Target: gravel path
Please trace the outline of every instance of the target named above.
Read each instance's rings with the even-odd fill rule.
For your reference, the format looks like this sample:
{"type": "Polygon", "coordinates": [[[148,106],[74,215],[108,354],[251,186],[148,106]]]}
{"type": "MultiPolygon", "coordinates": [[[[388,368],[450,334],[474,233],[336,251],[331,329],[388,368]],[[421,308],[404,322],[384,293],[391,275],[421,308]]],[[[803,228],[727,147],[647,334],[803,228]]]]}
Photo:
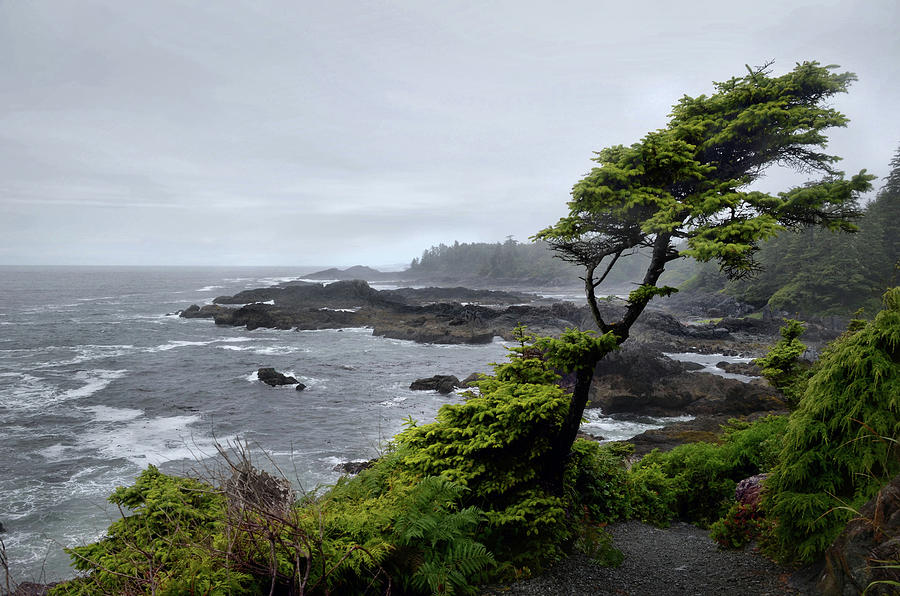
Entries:
{"type": "Polygon", "coordinates": [[[679,595],[692,596],[725,595],[755,596],[792,594],[813,594],[810,586],[788,586],[789,571],[752,552],[720,550],[703,529],[684,523],[676,523],[666,529],[660,529],[634,521],[609,526],[615,545],[625,554],[625,560],[619,568],[604,568],[582,555],[575,555],[559,563],[543,575],[506,586],[494,586],[482,591],[482,596],[584,596],[588,595],[653,596],[679,595]]]}

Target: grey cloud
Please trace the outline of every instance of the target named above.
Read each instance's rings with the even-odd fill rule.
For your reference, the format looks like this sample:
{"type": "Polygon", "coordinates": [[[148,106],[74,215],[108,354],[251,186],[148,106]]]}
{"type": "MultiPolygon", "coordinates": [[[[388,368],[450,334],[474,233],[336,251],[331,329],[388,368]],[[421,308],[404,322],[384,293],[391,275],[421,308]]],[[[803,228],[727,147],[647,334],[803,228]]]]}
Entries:
{"type": "MultiPolygon", "coordinates": [[[[611,144],[630,143],[663,124],[670,106],[683,94],[709,93],[712,81],[741,74],[744,65],[774,59],[781,72],[805,58],[836,63],[859,74],[860,82],[835,104],[852,118],[850,128],[834,132],[832,148],[851,172],[866,166],[882,176],[900,137],[899,92],[893,64],[900,51],[896,27],[899,8],[892,0],[786,3],[770,0],[740,7],[711,1],[606,3],[570,0],[557,3],[490,2],[204,2],[165,0],[149,3],[85,0],[81,2],[0,2],[0,219],[0,263],[275,264],[336,264],[405,262],[435,242],[499,240],[510,234],[522,240],[563,214],[569,189],[591,166],[591,152],[611,144]],[[229,248],[240,237],[241,250],[229,248]]],[[[776,188],[803,180],[774,173],[766,183],[776,188]]]]}

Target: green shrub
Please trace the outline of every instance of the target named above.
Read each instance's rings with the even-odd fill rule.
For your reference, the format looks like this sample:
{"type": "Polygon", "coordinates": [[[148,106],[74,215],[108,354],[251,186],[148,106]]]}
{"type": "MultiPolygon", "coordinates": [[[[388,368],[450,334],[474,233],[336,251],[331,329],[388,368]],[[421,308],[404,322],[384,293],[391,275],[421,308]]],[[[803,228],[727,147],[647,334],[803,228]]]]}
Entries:
{"type": "Polygon", "coordinates": [[[783,558],[810,561],[821,553],[834,539],[851,516],[849,509],[856,509],[875,494],[882,484],[900,471],[900,455],[896,442],[900,434],[900,287],[885,293],[883,310],[865,326],[838,339],[828,348],[813,369],[798,406],[791,416],[786,431],[780,461],[767,481],[763,504],[766,511],[777,522],[773,550],[783,558]]]}
{"type": "Polygon", "coordinates": [[[133,486],[117,488],[109,498],[110,502],[133,513],[111,523],[105,537],[95,543],[66,549],[71,556],[75,569],[89,573],[81,578],[55,586],[52,592],[55,596],[68,595],[152,593],[162,595],[173,595],[198,592],[212,594],[253,593],[253,578],[221,564],[214,544],[223,527],[225,516],[225,497],[211,485],[195,480],[164,475],[151,465],[139,475],[133,486]]]}
{"type": "Polygon", "coordinates": [[[628,488],[631,514],[632,518],[665,528],[677,515],[679,489],[677,485],[677,479],[665,473],[659,463],[647,462],[645,465],[642,459],[642,465],[636,465],[628,472],[628,488]]]}
{"type": "Polygon", "coordinates": [[[676,517],[705,525],[721,517],[729,507],[737,481],[769,469],[774,463],[781,448],[780,438],[787,423],[786,416],[769,416],[752,423],[731,420],[725,430],[720,444],[701,442],[680,445],[668,452],[653,451],[636,464],[629,473],[630,505],[638,519],[658,524],[665,524],[676,517]]]}
{"type": "Polygon", "coordinates": [[[791,319],[785,319],[785,324],[780,330],[782,339],[777,342],[764,357],[755,360],[755,364],[761,368],[762,375],[774,386],[780,390],[791,405],[796,405],[802,392],[806,377],[807,368],[800,359],[807,347],[798,338],[805,332],[805,328],[801,322],[791,319]]]}

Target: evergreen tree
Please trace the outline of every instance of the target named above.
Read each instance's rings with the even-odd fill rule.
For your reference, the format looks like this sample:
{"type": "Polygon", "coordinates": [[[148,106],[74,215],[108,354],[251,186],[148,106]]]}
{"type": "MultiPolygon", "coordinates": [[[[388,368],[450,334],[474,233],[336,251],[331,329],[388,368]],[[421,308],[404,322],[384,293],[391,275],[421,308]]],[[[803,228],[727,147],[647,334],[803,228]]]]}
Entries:
{"type": "MultiPolygon", "coordinates": [[[[833,230],[853,230],[852,221],[860,215],[855,199],[858,193],[869,189],[871,177],[862,172],[847,179],[833,166],[840,158],[823,152],[828,128],[847,125],[846,117],[826,104],[836,94],[846,92],[855,75],[813,62],[804,62],[783,76],[770,76],[768,65],[716,85],[716,91],[712,96],[684,97],[674,107],[667,127],[650,133],[633,146],[616,146],[601,150],[594,159],[599,165],[573,187],[568,216],[534,236],[549,243],[561,258],[583,267],[586,298],[599,328],[620,344],[628,338],[630,329],[653,297],[673,293],[676,289],[657,285],[668,263],[685,256],[716,262],[727,276],[737,278],[754,274],[760,266],[756,258],[760,242],[782,230],[817,225],[833,230]],[[626,312],[618,321],[606,321],[598,308],[596,291],[619,261],[644,246],[651,254],[640,286],[629,295],[626,312]],[[800,171],[820,173],[822,180],[775,195],[748,189],[769,165],[778,163],[800,171]]],[[[554,440],[555,470],[562,470],[579,427],[596,361],[603,357],[602,352],[586,351],[587,360],[576,363],[577,376],[572,401],[562,430],[554,440]]]]}

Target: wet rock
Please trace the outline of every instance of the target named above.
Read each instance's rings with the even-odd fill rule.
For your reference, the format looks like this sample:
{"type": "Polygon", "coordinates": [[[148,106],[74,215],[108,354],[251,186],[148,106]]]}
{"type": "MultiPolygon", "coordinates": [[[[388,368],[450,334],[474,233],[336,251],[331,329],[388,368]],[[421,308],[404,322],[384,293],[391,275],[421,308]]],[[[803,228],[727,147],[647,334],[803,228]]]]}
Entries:
{"type": "Polygon", "coordinates": [[[0,533],[5,533],[6,531],[6,530],[2,522],[0,522],[0,533]]]}
{"type": "Polygon", "coordinates": [[[689,372],[684,365],[637,343],[607,357],[598,363],[590,391],[590,407],[600,407],[606,415],[624,412],[651,416],[704,415],[745,415],[755,412],[785,409],[785,405],[780,394],[763,381],[744,382],[705,373],[689,372]]]}
{"type": "Polygon", "coordinates": [[[749,363],[740,363],[721,361],[716,364],[716,367],[730,373],[740,374],[748,376],[761,376],[761,369],[755,364],[751,362],[749,363]]]}
{"type": "Polygon", "coordinates": [[[295,388],[297,392],[298,391],[302,391],[305,390],[307,386],[305,384],[298,382],[295,388]]]}
{"type": "Polygon", "coordinates": [[[734,417],[728,415],[699,417],[693,420],[673,423],[663,428],[649,430],[625,441],[634,445],[634,457],[639,458],[653,450],[668,451],[679,445],[695,442],[716,442],[722,434],[722,426],[734,417]]]}
{"type": "Polygon", "coordinates": [[[481,373],[472,373],[460,382],[460,388],[470,388],[471,384],[481,379],[484,375],[481,373]]]}
{"type": "Polygon", "coordinates": [[[333,467],[333,471],[339,472],[350,475],[355,475],[369,468],[374,464],[374,460],[360,460],[358,461],[351,461],[338,464],[333,467]]]}
{"type": "Polygon", "coordinates": [[[192,305],[180,312],[179,316],[183,318],[214,318],[219,314],[231,312],[231,309],[216,305],[205,305],[201,307],[193,303],[192,305]]]}
{"type": "Polygon", "coordinates": [[[900,581],[900,569],[887,567],[893,562],[895,567],[900,557],[900,475],[880,490],[878,494],[861,508],[857,517],[849,522],[844,530],[826,552],[824,571],[817,584],[820,593],[826,596],[846,596],[859,594],[875,581],[896,582],[892,584],[874,584],[866,590],[866,595],[878,595],[897,594],[897,585],[900,581]]]}
{"type": "Polygon", "coordinates": [[[287,376],[277,371],[273,368],[259,368],[257,374],[259,380],[264,383],[271,386],[277,386],[298,384],[297,379],[291,376],[287,376]]]}
{"type": "Polygon", "coordinates": [[[410,390],[431,390],[436,391],[441,394],[449,394],[455,389],[461,387],[460,381],[456,376],[450,375],[436,375],[430,378],[424,378],[414,381],[410,386],[410,390]]]}

